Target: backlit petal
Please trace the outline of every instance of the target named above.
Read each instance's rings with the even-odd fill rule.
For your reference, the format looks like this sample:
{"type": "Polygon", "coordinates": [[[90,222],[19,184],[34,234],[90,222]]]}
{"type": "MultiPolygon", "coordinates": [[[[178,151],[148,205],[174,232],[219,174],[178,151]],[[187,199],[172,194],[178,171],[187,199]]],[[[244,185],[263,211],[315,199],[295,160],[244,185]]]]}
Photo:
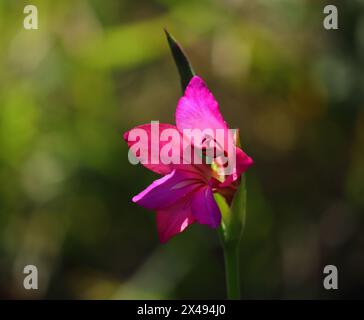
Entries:
{"type": "Polygon", "coordinates": [[[160,241],[163,243],[167,241],[172,237],[182,232],[190,225],[196,220],[192,214],[190,206],[189,199],[185,199],[174,204],[167,208],[162,209],[157,211],[157,218],[156,216],[157,224],[157,228],[160,241]]]}
{"type": "Polygon", "coordinates": [[[184,95],[178,102],[176,113],[176,122],[177,128],[181,131],[184,129],[227,129],[227,126],[219,110],[218,104],[214,97],[207,87],[203,80],[199,76],[194,76],[187,87],[184,95]]]}
{"type": "Polygon", "coordinates": [[[192,172],[179,170],[175,170],[159,179],[154,181],[151,185],[137,195],[133,197],[132,201],[140,205],[145,208],[152,210],[159,209],[167,207],[176,202],[189,195],[190,193],[203,184],[200,176],[192,172]]]}
{"type": "Polygon", "coordinates": [[[194,192],[191,203],[192,212],[198,223],[207,225],[213,228],[215,228],[219,226],[221,222],[221,214],[219,209],[213,196],[212,190],[209,186],[205,186],[194,192]]]}

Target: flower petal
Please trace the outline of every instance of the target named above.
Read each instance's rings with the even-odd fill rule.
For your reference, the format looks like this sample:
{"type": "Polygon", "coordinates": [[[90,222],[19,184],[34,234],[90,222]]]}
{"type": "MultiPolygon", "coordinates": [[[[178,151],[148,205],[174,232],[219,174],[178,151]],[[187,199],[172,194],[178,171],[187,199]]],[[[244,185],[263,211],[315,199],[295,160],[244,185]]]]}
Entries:
{"type": "Polygon", "coordinates": [[[176,122],[177,128],[181,131],[184,129],[198,129],[202,130],[207,129],[227,129],[227,126],[219,110],[218,104],[214,97],[207,87],[203,80],[199,76],[194,76],[187,87],[184,95],[178,102],[176,113],[176,122]]]}
{"type": "Polygon", "coordinates": [[[158,122],[153,122],[150,124],[146,124],[138,126],[128,131],[124,135],[124,140],[128,143],[129,149],[129,160],[133,163],[140,163],[150,170],[163,175],[168,174],[173,170],[177,169],[193,171],[208,171],[206,166],[199,156],[199,149],[193,147],[190,143],[187,137],[182,134],[175,126],[168,124],[162,124],[158,122]]]}
{"type": "Polygon", "coordinates": [[[251,159],[239,148],[236,147],[235,132],[229,129],[220,112],[218,104],[214,97],[200,77],[194,76],[190,82],[183,97],[179,101],[176,112],[176,122],[178,130],[182,131],[186,129],[200,129],[200,136],[204,137],[204,142],[196,141],[196,134],[191,131],[190,136],[184,131],[185,138],[196,147],[209,148],[208,145],[211,141],[210,148],[214,153],[217,166],[223,168],[219,163],[228,161],[231,164],[236,164],[235,167],[229,166],[220,171],[218,175],[226,176],[227,184],[238,179],[251,163],[251,159]],[[232,159],[236,152],[236,158],[232,159]]]}
{"type": "Polygon", "coordinates": [[[171,152],[176,155],[176,163],[182,163],[181,158],[182,154],[181,150],[182,146],[182,136],[176,127],[172,125],[157,122],[153,124],[146,124],[138,126],[128,131],[124,135],[124,139],[128,144],[131,154],[141,162],[145,167],[154,172],[161,174],[167,174],[176,168],[173,163],[167,163],[164,155],[161,151],[164,146],[168,143],[170,146],[171,152]],[[161,136],[167,132],[167,131],[174,134],[175,138],[170,141],[162,141],[161,136]]]}
{"type": "Polygon", "coordinates": [[[220,210],[217,205],[210,187],[206,186],[201,188],[197,191],[194,192],[191,203],[192,212],[198,223],[207,225],[213,228],[215,228],[219,226],[221,222],[221,215],[220,210]]]}
{"type": "Polygon", "coordinates": [[[220,187],[224,187],[229,185],[240,178],[241,174],[245,172],[253,163],[253,162],[252,158],[247,155],[243,150],[237,147],[236,148],[236,161],[235,166],[232,173],[228,175],[226,175],[226,179],[220,184],[220,187]]]}
{"type": "Polygon", "coordinates": [[[253,163],[253,159],[246,154],[243,150],[237,147],[236,150],[236,170],[237,178],[249,168],[253,163]]]}
{"type": "Polygon", "coordinates": [[[196,221],[196,220],[192,214],[190,206],[189,199],[185,199],[174,204],[167,208],[163,209],[157,211],[157,218],[156,216],[157,224],[157,228],[160,242],[164,243],[177,234],[182,232],[190,225],[196,221]]]}
{"type": "Polygon", "coordinates": [[[147,209],[153,210],[165,208],[187,196],[198,187],[200,187],[203,181],[199,175],[193,172],[178,170],[173,170],[172,172],[159,179],[155,180],[151,185],[137,195],[132,198],[132,201],[147,209]]]}

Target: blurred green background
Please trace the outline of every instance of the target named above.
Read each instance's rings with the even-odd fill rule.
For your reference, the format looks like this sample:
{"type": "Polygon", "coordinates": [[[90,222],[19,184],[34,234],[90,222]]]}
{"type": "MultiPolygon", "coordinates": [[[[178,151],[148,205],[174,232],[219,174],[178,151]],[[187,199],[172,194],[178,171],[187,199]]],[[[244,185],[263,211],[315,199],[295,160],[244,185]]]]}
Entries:
{"type": "Polygon", "coordinates": [[[339,30],[326,31],[322,26],[324,1],[305,0],[213,0],[209,1],[177,0],[104,1],[90,0],[35,1],[0,0],[0,298],[78,298],[82,299],[185,298],[225,298],[223,259],[217,234],[207,227],[195,225],[163,246],[158,242],[153,212],[146,211],[131,202],[131,197],[149,185],[156,176],[142,167],[129,164],[122,132],[153,119],[174,124],[174,111],[180,94],[179,79],[163,31],[166,26],[184,47],[198,74],[204,78],[220,103],[221,111],[231,127],[240,129],[244,150],[255,159],[255,164],[248,172],[248,217],[241,248],[241,278],[244,298],[364,298],[364,0],[328,1],[339,9],[339,30]],[[23,267],[28,264],[37,265],[39,272],[39,291],[26,291],[23,287],[23,267]],[[323,267],[328,264],[336,265],[339,272],[339,291],[326,291],[323,287],[323,267]],[[39,30],[23,30],[23,7],[30,3],[38,6],[39,30]]]}

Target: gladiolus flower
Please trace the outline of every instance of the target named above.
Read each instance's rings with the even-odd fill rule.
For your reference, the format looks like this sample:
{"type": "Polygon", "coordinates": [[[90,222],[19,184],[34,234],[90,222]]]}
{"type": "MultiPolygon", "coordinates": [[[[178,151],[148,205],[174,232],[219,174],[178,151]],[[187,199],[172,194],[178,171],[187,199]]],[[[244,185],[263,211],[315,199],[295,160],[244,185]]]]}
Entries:
{"type": "Polygon", "coordinates": [[[220,210],[214,198],[213,193],[218,192],[230,203],[238,185],[240,176],[254,161],[235,145],[235,140],[221,114],[217,102],[200,77],[194,76],[189,83],[182,98],[178,102],[176,113],[176,126],[165,124],[159,124],[158,137],[153,137],[152,125],[148,124],[139,126],[125,133],[124,138],[128,144],[131,152],[148,169],[162,175],[160,179],[156,180],[142,192],[132,198],[132,201],[147,209],[157,211],[157,227],[160,241],[165,242],[175,235],[183,231],[190,225],[195,222],[215,228],[221,224],[221,215],[220,210]],[[186,145],[190,145],[193,155],[195,150],[203,150],[208,156],[213,151],[214,156],[211,163],[198,163],[194,161],[186,161],[184,151],[186,145]],[[185,130],[197,130],[215,133],[218,129],[224,133],[220,136],[205,134],[197,143],[190,134],[185,134],[185,130]],[[180,161],[164,161],[163,150],[167,147],[176,154],[180,161]],[[167,130],[175,130],[178,139],[174,143],[161,138],[167,130]],[[134,136],[135,130],[144,130],[148,139],[136,141],[134,136]],[[153,154],[152,138],[158,138],[158,155],[153,154]],[[233,168],[227,169],[232,162],[234,164],[233,168]]]}

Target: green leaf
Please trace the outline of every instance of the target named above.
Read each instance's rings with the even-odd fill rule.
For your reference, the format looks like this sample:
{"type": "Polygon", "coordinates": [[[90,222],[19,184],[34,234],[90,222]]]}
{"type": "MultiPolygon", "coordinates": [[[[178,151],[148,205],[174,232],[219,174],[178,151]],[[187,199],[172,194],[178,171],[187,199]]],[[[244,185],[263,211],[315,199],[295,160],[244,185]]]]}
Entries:
{"type": "Polygon", "coordinates": [[[189,61],[182,48],[170,33],[165,29],[164,30],[165,32],[167,37],[168,43],[172,53],[175,62],[177,66],[180,77],[182,92],[184,92],[188,84],[191,79],[195,74],[193,70],[192,66],[189,61]]]}
{"type": "Polygon", "coordinates": [[[244,173],[241,177],[241,182],[239,187],[235,195],[231,206],[230,213],[230,218],[227,226],[225,232],[225,242],[239,242],[243,232],[245,226],[246,214],[246,186],[245,177],[244,173]]]}
{"type": "Polygon", "coordinates": [[[222,221],[223,225],[227,225],[229,222],[230,217],[231,213],[230,212],[230,208],[224,197],[218,193],[214,193],[214,198],[220,210],[222,217],[222,221]]]}
{"type": "Polygon", "coordinates": [[[214,193],[214,198],[220,210],[222,217],[222,221],[220,226],[218,230],[220,238],[224,242],[225,237],[225,233],[226,227],[228,224],[230,216],[230,208],[225,199],[223,196],[217,193],[214,193]]]}
{"type": "Polygon", "coordinates": [[[214,193],[214,198],[220,210],[222,217],[221,225],[218,228],[218,234],[220,239],[223,245],[225,243],[226,233],[226,227],[228,224],[229,218],[231,214],[230,213],[230,208],[225,199],[223,196],[217,193],[214,193]]]}

